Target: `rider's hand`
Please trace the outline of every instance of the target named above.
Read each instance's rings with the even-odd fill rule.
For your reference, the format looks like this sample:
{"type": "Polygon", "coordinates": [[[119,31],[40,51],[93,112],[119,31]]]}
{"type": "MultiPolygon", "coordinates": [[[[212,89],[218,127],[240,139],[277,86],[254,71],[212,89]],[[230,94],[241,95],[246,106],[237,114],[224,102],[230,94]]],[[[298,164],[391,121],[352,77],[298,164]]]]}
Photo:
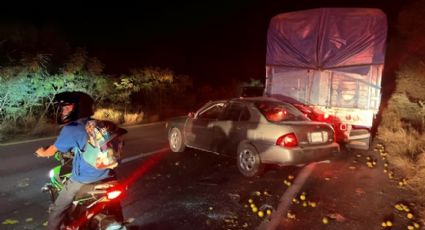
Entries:
{"type": "Polygon", "coordinates": [[[48,157],[52,156],[58,151],[56,147],[53,145],[50,146],[46,148],[41,147],[36,150],[35,153],[37,156],[38,157],[48,157]]]}
{"type": "Polygon", "coordinates": [[[45,151],[45,148],[41,147],[39,148],[35,151],[35,155],[38,157],[43,157],[42,153],[46,152],[45,151]]]}

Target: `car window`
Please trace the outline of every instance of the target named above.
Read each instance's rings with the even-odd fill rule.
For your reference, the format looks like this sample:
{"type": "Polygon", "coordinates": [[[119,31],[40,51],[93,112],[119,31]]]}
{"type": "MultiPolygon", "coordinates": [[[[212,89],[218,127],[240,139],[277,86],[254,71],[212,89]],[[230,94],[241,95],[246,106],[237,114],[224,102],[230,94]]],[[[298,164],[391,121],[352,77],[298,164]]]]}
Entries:
{"type": "Polygon", "coordinates": [[[290,121],[302,121],[307,120],[309,119],[304,116],[305,115],[291,105],[277,102],[259,102],[255,103],[256,106],[266,119],[273,122],[290,121]]]}
{"type": "Polygon", "coordinates": [[[248,107],[244,107],[241,113],[240,117],[240,121],[248,121],[251,117],[248,109],[246,108],[248,107]]]}
{"type": "Polygon", "coordinates": [[[220,116],[222,112],[224,107],[224,103],[216,103],[218,104],[214,104],[199,112],[198,117],[198,118],[205,119],[216,119],[220,116]]]}
{"type": "Polygon", "coordinates": [[[221,120],[225,120],[238,121],[241,119],[242,120],[249,120],[249,112],[244,104],[240,103],[237,103],[233,102],[228,105],[221,119],[221,120]]]}

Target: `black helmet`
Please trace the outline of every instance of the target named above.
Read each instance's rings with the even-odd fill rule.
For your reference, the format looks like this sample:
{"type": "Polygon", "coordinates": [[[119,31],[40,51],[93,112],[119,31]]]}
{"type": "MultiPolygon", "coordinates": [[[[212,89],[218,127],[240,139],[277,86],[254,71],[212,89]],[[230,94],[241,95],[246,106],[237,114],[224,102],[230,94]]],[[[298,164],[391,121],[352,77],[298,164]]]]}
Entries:
{"type": "Polygon", "coordinates": [[[55,101],[59,107],[59,115],[57,120],[59,124],[65,124],[85,117],[89,117],[93,115],[94,101],[91,96],[83,92],[63,92],[55,95],[55,101]],[[73,105],[72,111],[68,113],[63,113],[63,107],[67,105],[72,105],[73,105]]]}

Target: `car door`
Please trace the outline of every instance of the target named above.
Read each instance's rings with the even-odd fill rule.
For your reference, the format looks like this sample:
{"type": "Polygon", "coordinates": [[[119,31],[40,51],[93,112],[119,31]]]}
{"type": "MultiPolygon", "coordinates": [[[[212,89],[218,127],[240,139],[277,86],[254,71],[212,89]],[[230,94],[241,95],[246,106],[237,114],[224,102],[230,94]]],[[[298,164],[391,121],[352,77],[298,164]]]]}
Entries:
{"type": "Polygon", "coordinates": [[[214,151],[219,153],[228,155],[232,155],[236,153],[239,142],[243,140],[247,139],[247,127],[246,123],[250,117],[249,111],[244,103],[236,102],[230,102],[226,107],[222,115],[218,120],[214,122],[214,140],[212,144],[214,151]]]}
{"type": "Polygon", "coordinates": [[[188,146],[208,151],[212,151],[211,146],[213,134],[213,124],[221,115],[226,102],[220,101],[218,102],[210,103],[203,107],[196,113],[195,117],[190,119],[187,124],[185,128],[186,138],[186,142],[188,146]]]}

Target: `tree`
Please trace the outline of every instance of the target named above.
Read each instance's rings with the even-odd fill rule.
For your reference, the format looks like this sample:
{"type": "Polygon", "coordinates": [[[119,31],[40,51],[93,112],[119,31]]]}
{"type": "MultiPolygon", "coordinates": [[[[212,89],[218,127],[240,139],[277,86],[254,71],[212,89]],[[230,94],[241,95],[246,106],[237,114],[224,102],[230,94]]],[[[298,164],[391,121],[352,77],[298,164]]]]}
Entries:
{"type": "Polygon", "coordinates": [[[85,92],[91,95],[97,100],[101,100],[105,95],[109,95],[113,88],[107,82],[109,76],[101,75],[103,68],[103,64],[98,60],[94,58],[89,58],[83,49],[77,49],[65,64],[61,71],[52,74],[47,71],[47,66],[49,62],[49,56],[44,54],[26,54],[21,58],[19,63],[13,63],[9,66],[4,67],[0,69],[0,120],[3,122],[12,122],[16,124],[19,122],[27,124],[31,121],[37,121],[37,124],[53,112],[53,102],[55,94],[65,91],[80,91],[85,92]]]}
{"type": "Polygon", "coordinates": [[[35,55],[27,55],[21,59],[21,63],[19,66],[5,67],[1,69],[0,76],[1,80],[0,95],[1,100],[0,107],[0,117],[16,122],[20,119],[23,120],[27,120],[34,117],[34,108],[40,105],[40,99],[46,96],[38,88],[40,80],[46,76],[46,65],[48,61],[48,56],[43,54],[37,54],[35,55]]]}
{"type": "Polygon", "coordinates": [[[425,0],[418,0],[407,6],[399,15],[398,20],[397,29],[401,36],[404,41],[405,47],[405,52],[400,55],[409,56],[419,56],[423,61],[425,58],[425,28],[424,24],[425,18],[425,0]]]}

